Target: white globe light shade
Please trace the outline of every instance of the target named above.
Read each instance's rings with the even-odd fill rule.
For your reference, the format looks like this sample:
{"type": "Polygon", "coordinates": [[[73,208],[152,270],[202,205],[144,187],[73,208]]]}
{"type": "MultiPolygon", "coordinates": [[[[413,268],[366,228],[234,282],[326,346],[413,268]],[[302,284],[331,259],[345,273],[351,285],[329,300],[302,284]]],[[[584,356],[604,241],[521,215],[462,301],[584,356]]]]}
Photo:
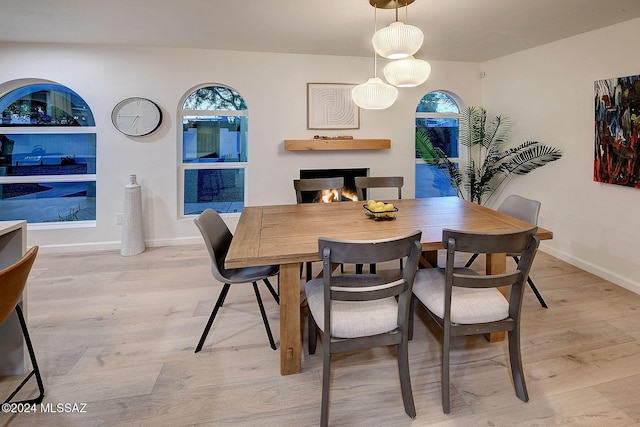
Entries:
{"type": "Polygon", "coordinates": [[[405,24],[399,21],[395,21],[388,26],[377,31],[372,38],[372,43],[375,50],[380,56],[390,59],[398,59],[407,57],[416,53],[423,44],[424,36],[421,30],[414,26],[405,24]]]}
{"type": "Polygon", "coordinates": [[[365,83],[357,86],[352,89],[352,97],[357,106],[364,109],[385,109],[391,106],[396,100],[398,95],[398,91],[395,87],[385,83],[379,77],[375,77],[370,79],[365,83]]]}
{"type": "Polygon", "coordinates": [[[384,68],[383,72],[387,81],[394,86],[399,87],[413,87],[423,84],[428,78],[432,69],[428,62],[410,56],[410,57],[389,62],[384,68]]]}

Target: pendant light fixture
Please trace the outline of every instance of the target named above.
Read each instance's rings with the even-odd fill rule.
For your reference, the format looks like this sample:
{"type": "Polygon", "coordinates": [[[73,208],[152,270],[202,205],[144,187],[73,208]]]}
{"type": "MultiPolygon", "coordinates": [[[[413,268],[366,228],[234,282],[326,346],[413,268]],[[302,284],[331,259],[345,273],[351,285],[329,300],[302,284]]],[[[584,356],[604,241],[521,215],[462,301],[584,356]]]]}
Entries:
{"type": "MultiPolygon", "coordinates": [[[[384,83],[381,79],[377,77],[377,54],[374,50],[374,77],[370,78],[366,83],[358,85],[352,89],[352,98],[356,105],[363,109],[371,109],[375,110],[388,108],[394,103],[397,98],[398,94],[397,88],[388,84],[384,83]]],[[[374,33],[376,32],[377,22],[377,5],[373,2],[371,3],[374,7],[374,33]]]]}
{"type": "Polygon", "coordinates": [[[405,7],[405,13],[407,14],[408,5],[415,0],[370,0],[370,3],[374,8],[395,9],[396,20],[387,27],[381,29],[376,31],[372,39],[372,43],[376,53],[382,57],[389,59],[402,59],[414,55],[421,48],[424,38],[423,32],[417,27],[402,22],[398,20],[398,7],[405,7]]]}
{"type": "Polygon", "coordinates": [[[427,61],[416,59],[412,56],[409,57],[395,60],[390,62],[384,67],[383,72],[386,79],[390,84],[396,87],[413,87],[418,86],[425,82],[430,75],[431,67],[427,61]]]}

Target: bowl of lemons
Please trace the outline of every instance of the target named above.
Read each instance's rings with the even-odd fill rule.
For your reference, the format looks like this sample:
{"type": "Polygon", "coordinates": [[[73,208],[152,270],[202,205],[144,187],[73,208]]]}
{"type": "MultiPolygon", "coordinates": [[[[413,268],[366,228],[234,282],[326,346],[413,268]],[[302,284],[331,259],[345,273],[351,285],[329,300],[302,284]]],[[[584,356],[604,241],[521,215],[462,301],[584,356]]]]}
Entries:
{"type": "Polygon", "coordinates": [[[391,203],[387,203],[380,201],[372,200],[368,200],[367,204],[363,205],[365,215],[370,218],[377,220],[392,220],[396,218],[396,213],[398,212],[398,208],[391,203]]]}

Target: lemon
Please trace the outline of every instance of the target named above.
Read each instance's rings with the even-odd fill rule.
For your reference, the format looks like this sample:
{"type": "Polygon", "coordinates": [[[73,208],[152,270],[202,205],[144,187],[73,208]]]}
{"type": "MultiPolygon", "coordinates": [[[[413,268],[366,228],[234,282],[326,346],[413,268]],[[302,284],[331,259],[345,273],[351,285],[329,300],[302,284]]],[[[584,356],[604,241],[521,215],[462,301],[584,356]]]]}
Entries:
{"type": "Polygon", "coordinates": [[[386,204],[384,204],[383,209],[384,207],[384,211],[393,211],[394,209],[394,205],[390,203],[386,204]]]}

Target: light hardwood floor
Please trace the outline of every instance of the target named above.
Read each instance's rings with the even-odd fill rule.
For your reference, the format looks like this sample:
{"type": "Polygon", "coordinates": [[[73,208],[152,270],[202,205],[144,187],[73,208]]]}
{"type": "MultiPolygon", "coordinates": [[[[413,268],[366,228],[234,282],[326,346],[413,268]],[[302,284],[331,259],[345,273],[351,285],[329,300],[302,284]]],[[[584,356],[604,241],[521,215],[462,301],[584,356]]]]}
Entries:
{"type": "MultiPolygon", "coordinates": [[[[251,287],[233,286],[201,353],[192,353],[221,287],[210,275],[208,255],[202,245],[150,248],[140,255],[122,258],[117,251],[67,254],[39,254],[29,281],[29,324],[46,389],[45,403],[86,403],[86,413],[0,414],[0,426],[314,426],[320,421],[322,349],[315,355],[303,354],[302,374],[283,377],[279,373],[279,353],[270,349],[251,287]]],[[[506,342],[488,343],[482,336],[456,340],[452,356],[452,414],[442,414],[440,394],[440,332],[419,312],[414,339],[410,344],[410,363],[417,418],[412,420],[404,413],[393,348],[382,348],[332,358],[330,424],[346,426],[507,426],[524,425],[627,426],[640,424],[640,296],[632,293],[540,252],[531,275],[551,308],[543,310],[529,289],[525,297],[522,334],[523,359],[530,400],[525,404],[515,396],[507,367],[506,342]]],[[[276,342],[278,338],[279,310],[262,285],[261,289],[276,342]]],[[[20,379],[13,377],[0,378],[0,395],[3,399],[20,379]]]]}

